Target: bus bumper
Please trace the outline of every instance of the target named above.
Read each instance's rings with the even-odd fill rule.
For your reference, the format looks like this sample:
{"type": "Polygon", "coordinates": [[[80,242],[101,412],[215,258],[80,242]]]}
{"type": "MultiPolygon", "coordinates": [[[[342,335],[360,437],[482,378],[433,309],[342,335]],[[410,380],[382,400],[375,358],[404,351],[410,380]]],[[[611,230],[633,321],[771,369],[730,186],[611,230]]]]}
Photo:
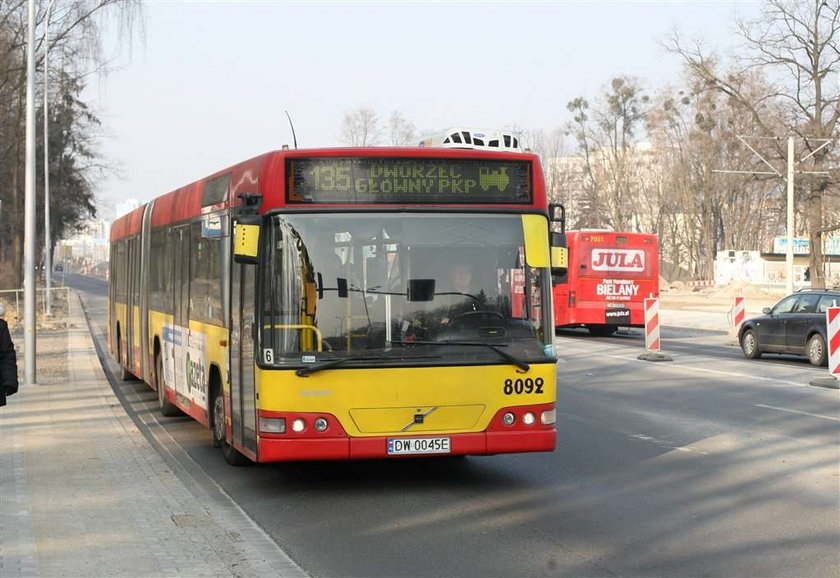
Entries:
{"type": "Polygon", "coordinates": [[[415,437],[450,437],[451,452],[447,453],[422,454],[391,456],[387,453],[388,437],[305,439],[288,439],[260,438],[258,460],[264,462],[330,460],[423,457],[436,457],[460,455],[485,455],[489,454],[554,451],[556,444],[556,428],[527,431],[496,431],[435,436],[425,435],[415,437]]]}

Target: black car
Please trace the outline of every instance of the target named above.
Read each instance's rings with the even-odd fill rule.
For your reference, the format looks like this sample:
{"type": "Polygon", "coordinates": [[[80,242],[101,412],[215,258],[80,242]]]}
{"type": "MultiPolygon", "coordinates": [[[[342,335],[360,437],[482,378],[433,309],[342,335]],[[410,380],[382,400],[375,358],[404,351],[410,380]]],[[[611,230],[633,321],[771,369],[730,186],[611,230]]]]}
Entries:
{"type": "Polygon", "coordinates": [[[745,357],[752,359],[760,358],[763,353],[781,353],[806,355],[812,365],[827,365],[826,332],[827,334],[826,312],[829,307],[840,306],[840,290],[803,290],[784,298],[772,308],[764,308],[763,315],[747,320],[739,330],[739,341],[745,357]]]}

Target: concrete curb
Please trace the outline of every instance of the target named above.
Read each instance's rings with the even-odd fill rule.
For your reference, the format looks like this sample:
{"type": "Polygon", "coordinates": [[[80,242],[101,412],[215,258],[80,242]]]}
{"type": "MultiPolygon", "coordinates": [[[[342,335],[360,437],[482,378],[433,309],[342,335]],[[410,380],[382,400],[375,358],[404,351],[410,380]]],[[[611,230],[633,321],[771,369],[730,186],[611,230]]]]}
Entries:
{"type": "Polygon", "coordinates": [[[840,380],[833,377],[828,377],[826,378],[817,378],[808,382],[811,386],[828,388],[831,389],[840,389],[840,380]]]}

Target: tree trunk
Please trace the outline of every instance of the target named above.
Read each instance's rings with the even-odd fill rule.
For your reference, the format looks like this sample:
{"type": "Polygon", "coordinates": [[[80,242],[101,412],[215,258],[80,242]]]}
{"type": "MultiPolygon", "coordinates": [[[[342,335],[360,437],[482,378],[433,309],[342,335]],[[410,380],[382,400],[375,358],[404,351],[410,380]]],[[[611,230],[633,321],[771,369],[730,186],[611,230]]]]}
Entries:
{"type": "Polygon", "coordinates": [[[824,265],[822,221],[823,217],[822,186],[818,182],[810,187],[811,191],[806,203],[806,211],[809,228],[810,253],[808,265],[809,269],[811,286],[815,288],[825,288],[826,283],[824,265]]]}

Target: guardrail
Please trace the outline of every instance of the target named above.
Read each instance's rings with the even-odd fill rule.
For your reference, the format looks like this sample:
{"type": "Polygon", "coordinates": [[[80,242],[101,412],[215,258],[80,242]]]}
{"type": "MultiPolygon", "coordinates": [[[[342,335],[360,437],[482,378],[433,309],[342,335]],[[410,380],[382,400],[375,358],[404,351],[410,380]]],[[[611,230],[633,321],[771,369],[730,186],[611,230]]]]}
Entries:
{"type": "MultiPolygon", "coordinates": [[[[36,288],[36,312],[40,313],[44,318],[50,319],[59,319],[68,317],[67,303],[68,304],[70,288],[65,286],[50,287],[50,292],[52,296],[52,300],[53,316],[46,318],[46,288],[36,288]]],[[[24,289],[12,289],[10,290],[0,290],[0,302],[4,302],[9,307],[14,305],[15,317],[19,318],[21,314],[21,309],[24,299],[24,289]]],[[[6,317],[10,314],[7,310],[6,317]]]]}

